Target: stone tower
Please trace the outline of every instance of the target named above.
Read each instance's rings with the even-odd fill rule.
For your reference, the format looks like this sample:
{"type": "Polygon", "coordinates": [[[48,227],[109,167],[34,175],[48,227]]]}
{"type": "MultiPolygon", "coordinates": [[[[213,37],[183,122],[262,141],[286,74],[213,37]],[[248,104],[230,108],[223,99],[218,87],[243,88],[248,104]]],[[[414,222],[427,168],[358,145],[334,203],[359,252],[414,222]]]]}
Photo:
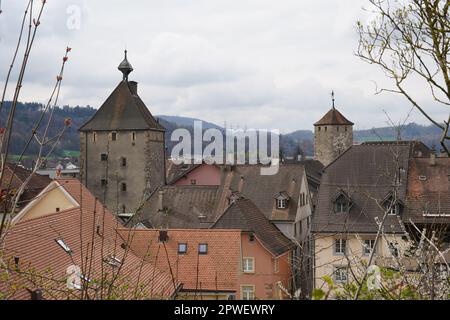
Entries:
{"type": "Polygon", "coordinates": [[[353,144],[353,123],[344,117],[335,107],[334,93],[332,93],[332,109],[327,112],[323,118],[314,124],[315,128],[314,144],[315,150],[315,159],[320,161],[325,167],[329,164],[353,144]]]}
{"type": "Polygon", "coordinates": [[[143,201],[144,197],[154,191],[158,187],[165,184],[165,130],[155,119],[139,96],[136,82],[127,80],[133,69],[127,58],[127,54],[125,50],[125,58],[118,68],[123,74],[123,79],[91,119],[80,128],[80,147],[81,181],[95,196],[107,206],[109,210],[125,218],[132,216],[143,201]]]}

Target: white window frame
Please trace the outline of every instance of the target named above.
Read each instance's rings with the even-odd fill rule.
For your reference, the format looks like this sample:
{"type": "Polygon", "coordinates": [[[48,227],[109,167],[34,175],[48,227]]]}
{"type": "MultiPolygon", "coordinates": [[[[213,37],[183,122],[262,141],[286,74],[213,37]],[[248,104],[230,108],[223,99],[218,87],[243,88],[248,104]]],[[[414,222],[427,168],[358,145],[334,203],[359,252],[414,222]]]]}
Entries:
{"type": "Polygon", "coordinates": [[[336,200],[335,205],[335,209],[336,213],[348,213],[349,211],[349,205],[348,201],[343,200],[340,198],[336,200]]]}
{"type": "Polygon", "coordinates": [[[206,243],[200,243],[198,246],[198,252],[200,255],[204,255],[208,254],[208,244],[206,243]],[[204,251],[199,250],[202,248],[203,245],[206,250],[204,251]]]}
{"type": "Polygon", "coordinates": [[[254,257],[244,257],[243,260],[243,272],[246,273],[254,273],[255,271],[255,261],[254,257]]]}
{"type": "Polygon", "coordinates": [[[347,251],[347,241],[348,240],[340,238],[342,239],[335,239],[334,241],[333,252],[334,250],[334,255],[345,255],[347,251]],[[338,249],[339,247],[339,251],[338,249]]]}
{"type": "Polygon", "coordinates": [[[287,207],[287,200],[285,199],[277,199],[277,209],[286,209],[287,207]]]}
{"type": "Polygon", "coordinates": [[[255,286],[253,285],[241,285],[241,300],[255,300],[255,286]]]}
{"type": "Polygon", "coordinates": [[[334,278],[336,283],[348,283],[348,269],[347,267],[339,266],[335,266],[334,269],[334,278]]]}
{"type": "Polygon", "coordinates": [[[394,216],[398,215],[398,214],[400,210],[400,205],[397,203],[394,204],[389,208],[390,207],[386,208],[390,210],[388,210],[388,215],[394,216]]]}
{"type": "Polygon", "coordinates": [[[375,239],[366,239],[364,240],[363,249],[363,254],[367,256],[371,254],[372,253],[372,249],[376,254],[375,239]],[[367,243],[368,241],[369,243],[369,244],[367,243]]]}
{"type": "Polygon", "coordinates": [[[186,254],[187,252],[187,247],[188,247],[187,243],[178,243],[178,254],[186,254]],[[183,245],[184,247],[184,251],[181,251],[180,249],[183,245]]]}

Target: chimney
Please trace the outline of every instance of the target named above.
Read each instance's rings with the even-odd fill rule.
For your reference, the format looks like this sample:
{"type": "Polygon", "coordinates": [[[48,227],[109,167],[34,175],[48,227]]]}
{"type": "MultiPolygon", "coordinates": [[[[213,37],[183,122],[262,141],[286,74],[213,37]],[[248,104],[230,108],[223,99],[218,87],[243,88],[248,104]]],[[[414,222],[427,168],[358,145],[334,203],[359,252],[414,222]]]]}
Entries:
{"type": "Polygon", "coordinates": [[[238,187],[238,192],[241,193],[242,193],[243,188],[245,179],[243,175],[242,177],[241,175],[238,187]]]}
{"type": "Polygon", "coordinates": [[[138,83],[134,81],[129,81],[128,84],[129,84],[129,88],[131,92],[133,95],[137,95],[137,89],[138,83]]]}
{"type": "Polygon", "coordinates": [[[430,154],[430,166],[435,166],[436,164],[436,154],[433,150],[430,154]]]}
{"type": "Polygon", "coordinates": [[[30,294],[30,295],[31,300],[43,300],[43,294],[41,289],[39,289],[33,290],[27,289],[30,294]]]}
{"type": "Polygon", "coordinates": [[[158,193],[158,211],[160,212],[164,211],[163,199],[164,197],[164,192],[163,190],[159,190],[158,193]]]}
{"type": "Polygon", "coordinates": [[[295,179],[294,178],[292,179],[287,192],[290,197],[292,197],[293,196],[296,185],[297,184],[295,179]]]}

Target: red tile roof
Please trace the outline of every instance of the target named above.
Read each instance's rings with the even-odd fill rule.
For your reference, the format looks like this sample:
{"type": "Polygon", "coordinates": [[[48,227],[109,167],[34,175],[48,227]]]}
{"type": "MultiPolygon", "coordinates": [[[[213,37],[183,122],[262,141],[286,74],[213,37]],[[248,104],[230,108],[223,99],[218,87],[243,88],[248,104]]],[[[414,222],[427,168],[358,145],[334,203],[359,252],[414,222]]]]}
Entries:
{"type": "MultiPolygon", "coordinates": [[[[111,281],[115,275],[119,274],[115,283],[115,298],[135,298],[134,291],[126,290],[122,293],[118,292],[127,284],[134,290],[138,284],[143,286],[142,294],[147,298],[169,298],[174,292],[174,284],[171,278],[150,264],[145,262],[124,248],[122,239],[117,235],[116,228],[120,226],[118,220],[94,198],[94,196],[75,179],[69,179],[58,181],[82,207],[58,213],[54,213],[38,218],[20,222],[11,229],[5,239],[5,261],[14,261],[14,257],[18,257],[21,271],[26,273],[18,280],[27,288],[33,290],[38,288],[43,289],[44,299],[67,298],[67,290],[65,282],[67,278],[67,268],[72,265],[80,266],[84,275],[90,279],[92,283],[99,280],[111,281]],[[114,256],[122,260],[122,267],[115,268],[103,261],[110,256],[114,256]],[[45,275],[45,280],[35,282],[31,280],[29,274],[31,270],[36,270],[40,276],[45,275]],[[60,239],[72,250],[71,256],[55,241],[60,239]]],[[[19,299],[27,299],[31,296],[26,290],[22,289],[13,296],[19,299]]],[[[16,272],[12,272],[14,276],[10,281],[15,281],[19,278],[16,272]]],[[[79,297],[79,291],[74,291],[73,299],[79,297]]]]}
{"type": "Polygon", "coordinates": [[[168,241],[164,243],[159,242],[159,230],[138,230],[120,229],[119,232],[124,240],[128,239],[132,251],[141,258],[146,257],[147,261],[151,261],[168,274],[172,273],[175,279],[181,283],[184,290],[219,291],[237,291],[237,277],[239,270],[239,263],[241,239],[241,231],[234,230],[174,229],[168,230],[168,241]],[[208,243],[208,254],[198,254],[198,245],[208,243]],[[178,243],[187,243],[187,254],[178,254],[178,243]]]}

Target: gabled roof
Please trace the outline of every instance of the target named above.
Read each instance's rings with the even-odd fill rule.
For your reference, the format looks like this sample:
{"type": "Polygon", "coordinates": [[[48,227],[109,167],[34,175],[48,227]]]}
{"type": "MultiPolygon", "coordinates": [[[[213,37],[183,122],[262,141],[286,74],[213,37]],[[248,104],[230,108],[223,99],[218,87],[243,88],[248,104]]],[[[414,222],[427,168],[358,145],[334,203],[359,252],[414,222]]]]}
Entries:
{"type": "Polygon", "coordinates": [[[123,240],[130,239],[129,244],[131,249],[134,254],[157,266],[160,270],[164,270],[168,276],[171,270],[175,280],[182,285],[182,290],[217,291],[237,291],[237,277],[239,270],[241,235],[241,230],[191,229],[167,229],[167,241],[163,243],[159,241],[159,231],[154,229],[150,230],[138,230],[118,229],[123,240]],[[183,243],[187,245],[187,253],[178,255],[178,243],[183,243]],[[198,254],[198,244],[208,244],[207,254],[198,254]]]}
{"type": "Polygon", "coordinates": [[[217,203],[220,198],[220,188],[216,186],[163,186],[156,190],[146,202],[143,209],[130,222],[130,224],[140,222],[150,228],[169,228],[173,229],[196,228],[208,228],[215,220],[217,203]],[[160,211],[161,203],[161,199],[164,210],[160,211]]]}
{"type": "MultiPolygon", "coordinates": [[[[413,148],[410,144],[379,144],[370,144],[354,145],[324,169],[317,200],[317,206],[313,218],[313,233],[338,233],[342,232],[373,233],[379,229],[375,218],[379,219],[385,214],[376,203],[383,201],[389,191],[395,188],[399,200],[404,201],[406,194],[408,165],[413,148]],[[348,214],[335,214],[333,208],[333,201],[335,197],[343,189],[350,196],[353,205],[348,214]],[[399,185],[396,178],[401,175],[401,182],[399,185]]],[[[403,232],[396,216],[387,216],[385,226],[385,233],[403,232]]]]}
{"type": "MultiPolygon", "coordinates": [[[[137,285],[138,275],[147,298],[169,298],[175,291],[172,279],[151,264],[143,263],[141,259],[127,250],[115,231],[119,224],[115,217],[76,179],[64,179],[57,182],[82,206],[57,213],[50,213],[38,218],[20,222],[13,226],[6,236],[3,260],[14,267],[14,257],[18,258],[22,276],[20,277],[11,269],[9,281],[13,283],[17,281],[23,285],[12,297],[16,299],[27,299],[31,296],[25,289],[42,289],[44,299],[65,299],[69,298],[66,283],[68,267],[75,265],[80,267],[89,265],[90,273],[86,268],[82,268],[83,275],[97,281],[107,274],[106,282],[117,271],[103,261],[108,257],[115,256],[123,262],[119,282],[137,285]],[[30,281],[25,272],[30,270],[45,277],[38,281],[30,281]],[[70,256],[55,240],[61,240],[71,251],[70,256]]],[[[6,286],[10,283],[3,280],[0,284],[0,291],[2,291],[2,286],[6,286]]],[[[75,290],[70,297],[76,299],[79,292],[75,290]]]]}
{"type": "Polygon", "coordinates": [[[284,192],[281,192],[274,196],[276,197],[273,198],[277,199],[282,200],[289,200],[290,198],[289,194],[288,193],[283,191],[284,192]]]}
{"type": "Polygon", "coordinates": [[[293,242],[286,237],[277,227],[268,220],[265,216],[256,206],[253,202],[248,199],[236,199],[225,211],[211,228],[218,229],[238,229],[247,232],[253,232],[264,247],[275,257],[292,250],[295,246],[293,242]]]}
{"type": "Polygon", "coordinates": [[[172,161],[168,161],[166,165],[166,169],[167,183],[168,185],[172,185],[174,184],[182,178],[184,177],[194,170],[202,165],[203,164],[176,164],[172,161]]]}
{"type": "MultiPolygon", "coordinates": [[[[6,189],[9,182],[11,179],[11,184],[10,189],[18,189],[30,176],[32,172],[20,166],[10,163],[6,163],[4,177],[2,181],[1,189],[6,189]]],[[[37,174],[33,174],[30,179],[26,186],[23,194],[18,204],[18,207],[21,208],[25,206],[37,195],[46,187],[50,184],[52,180],[47,177],[37,174]]]]}
{"type": "Polygon", "coordinates": [[[333,108],[332,108],[317,122],[313,125],[315,126],[326,125],[354,125],[354,123],[353,123],[343,116],[337,109],[333,108]]]}
{"type": "Polygon", "coordinates": [[[136,87],[136,83],[123,80],[116,88],[90,120],[79,129],[81,131],[94,131],[129,130],[156,130],[163,131],[165,130],[154,118],[144,103],[137,94],[132,91],[130,87],[136,87]]]}
{"type": "MultiPolygon", "coordinates": [[[[255,165],[238,165],[233,167],[231,172],[227,173],[229,176],[229,185],[225,185],[225,189],[229,188],[232,191],[239,191],[245,198],[250,199],[269,220],[286,221],[294,221],[296,217],[301,189],[301,184],[305,174],[304,166],[300,164],[280,164],[278,173],[274,175],[261,175],[261,166],[255,165]],[[290,198],[289,208],[281,213],[276,207],[274,198],[281,192],[286,192],[290,198]]],[[[226,181],[228,177],[223,177],[222,180],[226,181]]]]}

